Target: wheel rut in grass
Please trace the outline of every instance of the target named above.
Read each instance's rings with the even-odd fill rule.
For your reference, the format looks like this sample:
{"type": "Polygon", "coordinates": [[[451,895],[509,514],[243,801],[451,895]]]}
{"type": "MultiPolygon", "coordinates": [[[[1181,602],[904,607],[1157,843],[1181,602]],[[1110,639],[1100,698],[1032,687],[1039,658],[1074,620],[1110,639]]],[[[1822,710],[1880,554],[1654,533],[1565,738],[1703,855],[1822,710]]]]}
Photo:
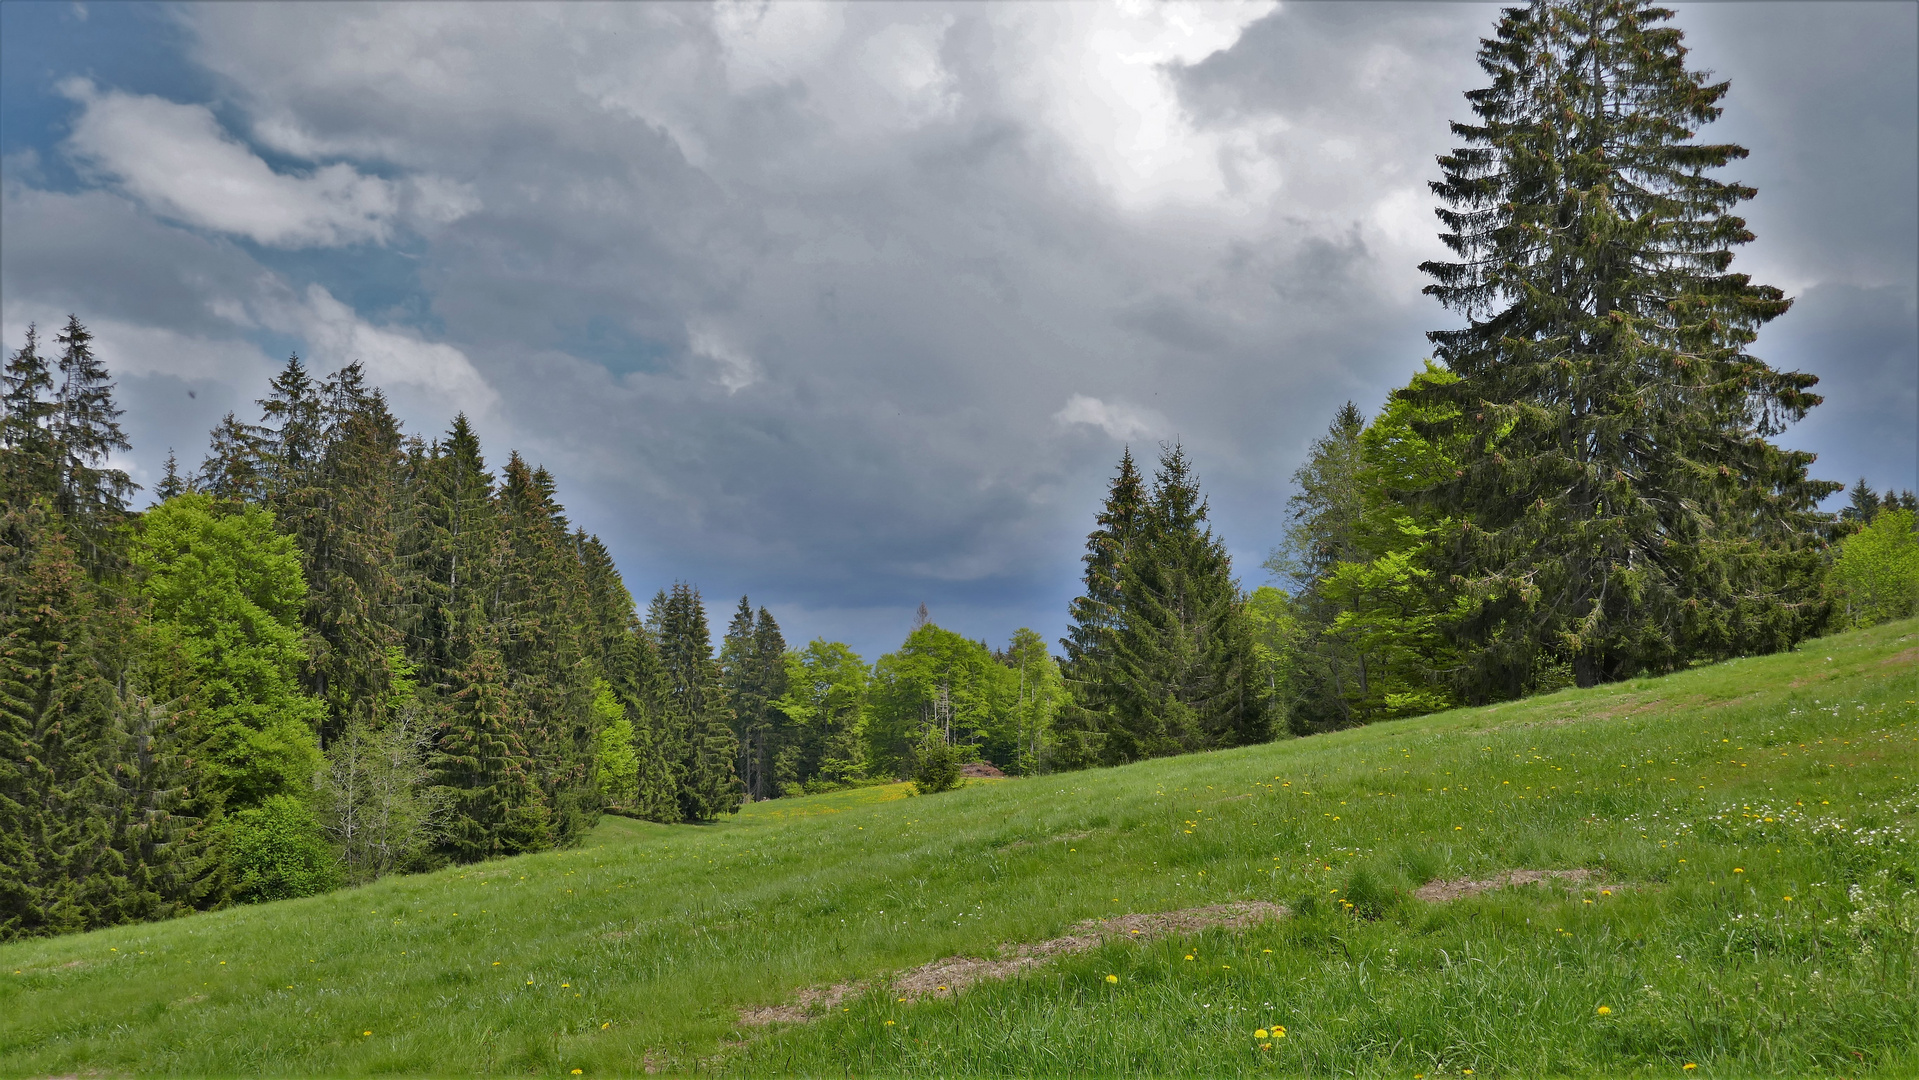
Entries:
{"type": "Polygon", "coordinates": [[[1431,902],[1443,902],[1461,899],[1507,886],[1539,884],[1555,880],[1561,880],[1577,884],[1594,877],[1594,872],[1587,869],[1565,870],[1511,870],[1483,879],[1463,878],[1430,882],[1414,890],[1412,894],[1416,899],[1431,902]]]}
{"type": "Polygon", "coordinates": [[[1066,935],[1040,942],[1001,945],[995,958],[948,957],[888,976],[802,989],[786,1004],[743,1010],[739,1021],[746,1026],[758,1026],[781,1022],[806,1022],[869,990],[884,986],[904,999],[948,997],[969,986],[989,980],[1004,979],[1047,962],[1058,956],[1088,951],[1112,939],[1143,940],[1165,935],[1193,933],[1212,928],[1240,929],[1289,915],[1291,909],[1276,903],[1249,901],[1155,913],[1132,913],[1076,923],[1066,935]]]}

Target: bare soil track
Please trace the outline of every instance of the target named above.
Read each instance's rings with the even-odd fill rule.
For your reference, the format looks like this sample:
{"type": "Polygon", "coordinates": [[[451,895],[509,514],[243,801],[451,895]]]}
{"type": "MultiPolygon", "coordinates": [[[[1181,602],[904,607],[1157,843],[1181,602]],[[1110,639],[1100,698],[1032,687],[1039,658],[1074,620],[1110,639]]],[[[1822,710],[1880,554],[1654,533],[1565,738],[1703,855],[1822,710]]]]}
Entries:
{"type": "Polygon", "coordinates": [[[1057,956],[1088,951],[1111,939],[1144,940],[1163,935],[1192,933],[1211,928],[1239,929],[1291,914],[1286,906],[1265,902],[1241,902],[1158,913],[1132,913],[1076,923],[1067,935],[1035,943],[1001,945],[995,958],[949,957],[884,977],[803,989],[785,1004],[741,1011],[740,1023],[748,1026],[807,1021],[874,987],[886,986],[903,999],[949,996],[968,986],[987,980],[1006,978],[1042,964],[1057,956]]]}

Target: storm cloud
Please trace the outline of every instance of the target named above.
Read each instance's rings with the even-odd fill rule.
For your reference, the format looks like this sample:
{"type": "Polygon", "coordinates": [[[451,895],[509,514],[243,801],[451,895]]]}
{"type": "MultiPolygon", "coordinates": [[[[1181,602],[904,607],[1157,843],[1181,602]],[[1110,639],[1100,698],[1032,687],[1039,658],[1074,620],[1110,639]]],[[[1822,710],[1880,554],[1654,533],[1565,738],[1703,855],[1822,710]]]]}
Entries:
{"type": "MultiPolygon", "coordinates": [[[[1057,637],[1077,581],[1079,548],[1122,443],[1149,459],[1162,438],[1188,447],[1246,582],[1282,529],[1288,476],[1341,401],[1371,409],[1428,354],[1423,332],[1451,320],[1421,293],[1417,263],[1439,253],[1429,190],[1497,7],[1453,4],[723,4],[213,5],[144,9],[7,5],[1,322],[13,348],[27,325],[80,313],[121,380],[138,478],[151,483],[169,446],[197,463],[207,430],[227,409],[249,410],[269,371],[294,349],[321,369],[362,358],[414,433],[430,438],[466,410],[498,462],[512,446],[554,471],[573,519],[606,538],[636,594],[685,578],[722,606],[743,592],[772,608],[793,640],[836,636],[871,656],[897,643],[922,600],[944,626],[998,643],[1020,624],[1057,637]],[[164,61],[132,59],[158,39],[164,61]]],[[[1915,191],[1919,184],[1915,11],[1910,4],[1721,4],[1680,9],[1697,61],[1734,82],[1725,119],[1707,132],[1753,150],[1731,173],[1761,188],[1748,214],[1759,237],[1738,264],[1801,299],[1760,341],[1760,356],[1821,375],[1829,402],[1783,440],[1821,453],[1821,475],[1916,487],[1915,191]]]]}

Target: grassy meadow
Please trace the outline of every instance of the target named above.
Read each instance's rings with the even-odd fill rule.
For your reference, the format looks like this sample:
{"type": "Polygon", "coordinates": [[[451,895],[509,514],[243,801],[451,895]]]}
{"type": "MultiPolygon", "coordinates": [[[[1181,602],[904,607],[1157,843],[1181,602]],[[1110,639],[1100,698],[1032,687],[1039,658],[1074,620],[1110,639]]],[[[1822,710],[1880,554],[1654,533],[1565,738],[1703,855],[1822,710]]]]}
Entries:
{"type": "Polygon", "coordinates": [[[0,1074],[759,1074],[1132,1074],[1417,1076],[1919,1075],[1919,621],[1809,642],[1799,652],[1305,739],[1085,773],[977,783],[950,794],[911,798],[904,784],[759,804],[718,825],[665,827],[609,818],[584,847],[399,878],[323,896],[0,947],[0,1074]],[[1294,915],[1247,929],[1108,944],[948,998],[903,1002],[883,987],[850,999],[809,1023],[742,1027],[739,1010],[790,1000],[798,990],[1058,936],[1079,919],[1249,900],[1283,902],[1294,915]],[[1593,870],[1587,881],[1509,887],[1442,903],[1412,898],[1416,885],[1519,868],[1593,870]]]}

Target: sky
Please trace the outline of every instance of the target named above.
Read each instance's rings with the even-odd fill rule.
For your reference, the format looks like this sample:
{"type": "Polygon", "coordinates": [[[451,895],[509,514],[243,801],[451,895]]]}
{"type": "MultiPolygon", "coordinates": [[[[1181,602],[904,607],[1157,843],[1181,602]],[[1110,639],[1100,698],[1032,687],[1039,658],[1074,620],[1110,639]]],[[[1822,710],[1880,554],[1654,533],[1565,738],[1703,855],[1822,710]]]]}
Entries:
{"type": "MultiPolygon", "coordinates": [[[[0,4],[0,332],[8,349],[78,313],[116,377],[133,452],[120,464],[151,489],[170,448],[193,467],[223,414],[254,420],[267,378],[295,351],[320,372],[360,359],[411,432],[429,440],[466,412],[496,467],[512,448],[552,471],[571,519],[604,538],[639,600],[679,579],[700,587],[718,625],[743,593],[775,614],[790,641],[843,639],[870,660],[898,645],[924,602],[938,624],[999,646],[1021,625],[1058,639],[1079,583],[1081,547],[1123,446],[1150,462],[1167,439],[1189,452],[1244,587],[1267,583],[1260,564],[1284,531],[1291,474],[1343,401],[1370,413],[1431,354],[1424,332],[1456,323],[1421,291],[1420,261],[1441,256],[1430,190],[1499,8],[1463,3],[720,3],[708,4],[0,4]]],[[[1752,350],[1775,366],[1818,374],[1827,402],[1778,441],[1819,454],[1816,476],[1919,489],[1919,4],[1822,2],[1675,4],[1694,64],[1732,82],[1723,117],[1702,134],[1752,151],[1722,174],[1759,189],[1744,211],[1757,237],[1734,265],[1797,298],[1752,350]]]]}

